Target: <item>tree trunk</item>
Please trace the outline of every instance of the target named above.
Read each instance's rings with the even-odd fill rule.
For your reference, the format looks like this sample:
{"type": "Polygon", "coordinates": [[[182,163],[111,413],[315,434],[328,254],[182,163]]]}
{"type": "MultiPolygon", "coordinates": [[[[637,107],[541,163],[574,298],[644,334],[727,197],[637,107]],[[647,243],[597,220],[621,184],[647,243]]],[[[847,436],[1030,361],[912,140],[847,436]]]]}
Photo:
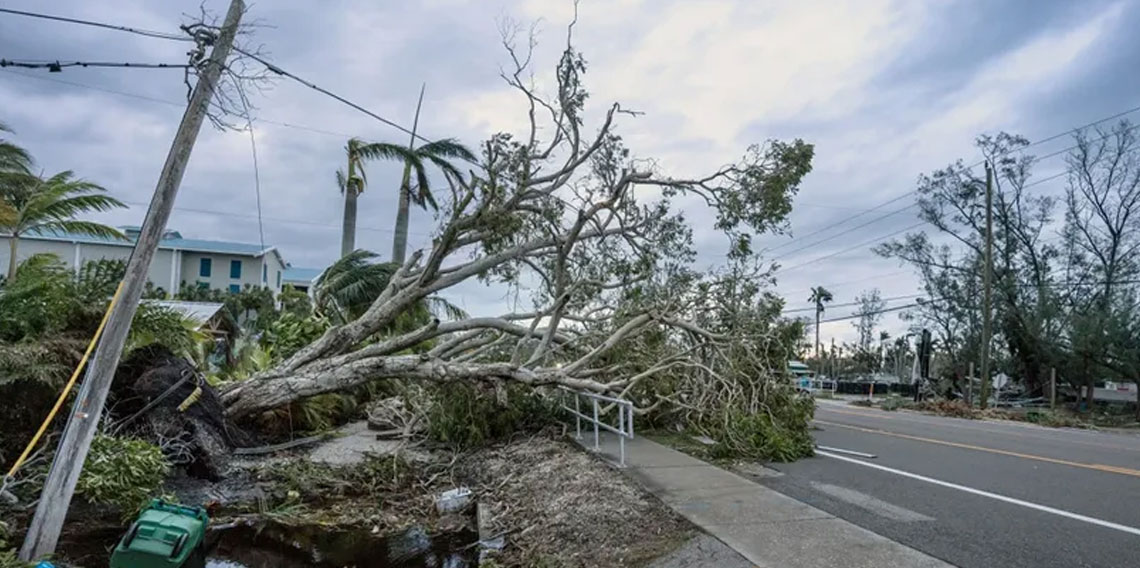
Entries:
{"type": "Polygon", "coordinates": [[[820,315],[821,311],[817,306],[816,314],[815,337],[815,356],[818,362],[820,354],[820,332],[819,328],[820,320],[820,315]]]}
{"type": "Polygon", "coordinates": [[[355,250],[355,229],[357,213],[357,200],[358,196],[355,188],[351,182],[353,173],[352,169],[350,164],[349,177],[350,182],[346,183],[345,192],[345,201],[343,222],[342,229],[342,238],[341,253],[342,257],[346,256],[355,250]]]}
{"type": "Polygon", "coordinates": [[[7,275],[8,280],[11,281],[15,276],[18,264],[17,256],[18,246],[18,237],[14,232],[11,236],[9,241],[10,253],[9,263],[7,275]]]}
{"type": "Polygon", "coordinates": [[[405,164],[405,168],[400,189],[393,239],[392,262],[401,266],[405,261],[409,226],[410,192],[410,186],[411,164],[405,164]]]}

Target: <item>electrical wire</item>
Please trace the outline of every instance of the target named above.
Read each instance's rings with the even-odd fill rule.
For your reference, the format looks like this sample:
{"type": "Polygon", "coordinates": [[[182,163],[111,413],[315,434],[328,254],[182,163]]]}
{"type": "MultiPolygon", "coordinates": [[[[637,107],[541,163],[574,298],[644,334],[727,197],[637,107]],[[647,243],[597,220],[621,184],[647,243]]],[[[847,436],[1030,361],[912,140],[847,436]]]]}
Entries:
{"type": "MultiPolygon", "coordinates": [[[[889,302],[904,299],[910,299],[922,297],[925,294],[912,294],[908,295],[898,296],[893,297],[881,298],[882,301],[889,302]]],[[[816,310],[815,306],[807,308],[800,308],[785,310],[781,312],[781,314],[807,312],[812,312],[816,310]]],[[[836,304],[828,304],[825,306],[827,309],[860,305],[862,303],[857,301],[855,302],[851,302],[836,304]]]]}
{"type": "MultiPolygon", "coordinates": [[[[840,220],[828,226],[775,246],[768,251],[773,252],[816,235],[830,230],[854,220],[866,214],[880,209],[917,193],[917,189],[909,191],[876,206],[840,220]]],[[[1140,105],[1138,105],[1111,115],[1047,137],[1028,144],[1013,151],[1023,153],[1028,149],[1080,131],[1084,129],[1140,111],[1140,105]]],[[[1037,163],[1045,159],[1068,152],[1078,147],[1076,145],[1039,157],[1035,157],[1032,163],[1037,163]]],[[[987,161],[984,159],[964,168],[968,171],[983,164],[987,161]]],[[[831,239],[827,238],[796,250],[802,250],[831,239]]],[[[1060,176],[1055,176],[1038,182],[1040,183],[1060,176]]],[[[1112,133],[1100,138],[1101,141],[1112,133]]],[[[1139,124],[1131,128],[1140,128],[1139,124]]],[[[890,214],[877,218],[878,220],[890,214]]],[[[1008,151],[1001,156],[1008,155],[1008,151]]]]}
{"type": "Polygon", "coordinates": [[[32,69],[47,69],[51,72],[59,72],[68,67],[119,68],[166,69],[186,69],[193,66],[189,64],[148,63],[81,61],[31,61],[0,59],[0,68],[12,67],[32,69]]]}
{"type": "MultiPolygon", "coordinates": [[[[340,102],[381,122],[425,142],[434,141],[422,136],[352,101],[282,68],[255,54],[234,45],[233,50],[263,65],[271,72],[290,79],[311,89],[315,90],[340,102]]],[[[88,20],[77,19],[32,12],[0,8],[0,13],[5,13],[68,23],[91,26],[117,31],[132,33],[155,38],[180,41],[193,41],[192,38],[171,34],[88,20]]]]}
{"type": "Polygon", "coordinates": [[[831,258],[884,240],[927,224],[927,221],[922,221],[884,236],[869,240],[845,249],[812,259],[808,261],[789,267],[783,268],[778,268],[771,274],[781,274],[831,258]]]}
{"type": "Polygon", "coordinates": [[[83,25],[102,28],[117,31],[127,32],[150,37],[169,40],[188,41],[194,41],[191,39],[180,35],[124,26],[79,19],[25,11],[6,8],[0,8],[0,13],[4,13],[67,23],[83,25]]]}

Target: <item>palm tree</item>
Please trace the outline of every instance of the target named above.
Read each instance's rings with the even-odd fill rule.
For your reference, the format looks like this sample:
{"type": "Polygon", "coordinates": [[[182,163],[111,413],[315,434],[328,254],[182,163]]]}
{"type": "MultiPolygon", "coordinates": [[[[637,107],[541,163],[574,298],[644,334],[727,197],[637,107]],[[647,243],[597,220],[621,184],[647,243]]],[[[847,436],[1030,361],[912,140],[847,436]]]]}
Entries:
{"type": "Polygon", "coordinates": [[[126,238],[117,229],[99,223],[73,219],[78,214],[94,211],[107,211],[117,207],[126,207],[123,203],[112,197],[102,194],[105,190],[96,184],[75,177],[72,171],[65,171],[46,178],[29,173],[8,171],[0,175],[0,232],[10,234],[10,251],[8,278],[13,278],[16,272],[19,237],[31,231],[59,231],[106,238],[126,238]]]}
{"type": "MultiPolygon", "coordinates": [[[[398,268],[394,263],[378,263],[372,261],[379,255],[365,250],[356,250],[335,262],[323,271],[314,284],[314,310],[335,324],[342,325],[358,318],[364,314],[388,284],[398,268]]],[[[412,306],[408,311],[400,315],[388,331],[406,332],[428,323],[432,317],[441,317],[449,319],[460,319],[468,316],[464,311],[439,297],[428,297],[412,306]]]]}
{"type": "Polygon", "coordinates": [[[820,320],[821,316],[824,311],[824,304],[833,300],[832,292],[821,286],[811,288],[811,294],[808,301],[814,303],[816,308],[815,313],[816,317],[815,334],[815,358],[819,359],[820,341],[820,320]]]}
{"type": "Polygon", "coordinates": [[[461,177],[461,173],[448,159],[462,159],[473,163],[477,159],[469,149],[454,139],[444,139],[427,143],[413,149],[415,160],[405,160],[405,166],[401,183],[393,241],[392,262],[400,266],[405,262],[411,203],[423,209],[438,210],[438,205],[434,199],[424,166],[426,162],[435,166],[449,176],[456,178],[461,177]],[[412,188],[411,177],[414,170],[416,177],[416,185],[412,188]]]}
{"type": "MultiPolygon", "coordinates": [[[[0,139],[0,173],[28,173],[32,164],[32,160],[27,151],[20,147],[3,139],[0,139]]],[[[0,122],[0,132],[13,132],[4,123],[0,122]]]]}
{"type": "Polygon", "coordinates": [[[453,139],[446,139],[428,143],[416,148],[381,142],[368,143],[354,137],[346,144],[347,171],[338,171],[336,175],[337,184],[345,197],[341,256],[345,257],[355,250],[355,230],[357,211],[357,198],[368,184],[363,165],[366,160],[386,159],[402,161],[405,165],[403,179],[401,183],[393,250],[393,263],[402,264],[404,259],[408,232],[408,210],[410,201],[423,208],[439,208],[432,196],[425,165],[430,163],[450,175],[459,176],[459,170],[446,159],[451,158],[460,158],[472,161],[476,158],[468,149],[453,139]],[[414,171],[417,183],[415,188],[411,188],[411,177],[414,171]]]}

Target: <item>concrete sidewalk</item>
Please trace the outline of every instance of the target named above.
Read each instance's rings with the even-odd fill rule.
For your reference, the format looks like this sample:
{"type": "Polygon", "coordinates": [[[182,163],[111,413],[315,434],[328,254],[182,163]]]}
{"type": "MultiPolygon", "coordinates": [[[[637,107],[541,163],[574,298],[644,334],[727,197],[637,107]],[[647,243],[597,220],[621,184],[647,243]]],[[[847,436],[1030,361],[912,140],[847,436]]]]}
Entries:
{"type": "MultiPolygon", "coordinates": [[[[945,568],[951,565],[888,539],[737,475],[647,439],[640,437],[626,443],[626,467],[623,471],[688,520],[722,541],[757,566],[768,568],[829,568],[834,566],[889,568],[945,568]]],[[[618,450],[616,436],[608,435],[602,438],[601,451],[616,463],[618,450]]],[[[581,439],[588,447],[592,447],[592,434],[581,439]]]]}

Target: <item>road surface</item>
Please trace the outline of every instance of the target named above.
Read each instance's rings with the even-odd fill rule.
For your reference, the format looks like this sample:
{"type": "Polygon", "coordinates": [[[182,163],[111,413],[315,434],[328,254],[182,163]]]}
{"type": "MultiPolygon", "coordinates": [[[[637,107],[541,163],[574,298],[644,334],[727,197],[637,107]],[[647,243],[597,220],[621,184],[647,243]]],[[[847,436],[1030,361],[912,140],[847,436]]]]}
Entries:
{"type": "Polygon", "coordinates": [[[877,455],[873,460],[822,450],[815,458],[771,466],[783,474],[762,480],[769,487],[949,563],[964,567],[1072,568],[1077,567],[1140,567],[1140,436],[1065,429],[1053,429],[1018,423],[954,419],[907,412],[890,412],[852,406],[840,401],[818,401],[815,437],[819,445],[877,455]]]}

